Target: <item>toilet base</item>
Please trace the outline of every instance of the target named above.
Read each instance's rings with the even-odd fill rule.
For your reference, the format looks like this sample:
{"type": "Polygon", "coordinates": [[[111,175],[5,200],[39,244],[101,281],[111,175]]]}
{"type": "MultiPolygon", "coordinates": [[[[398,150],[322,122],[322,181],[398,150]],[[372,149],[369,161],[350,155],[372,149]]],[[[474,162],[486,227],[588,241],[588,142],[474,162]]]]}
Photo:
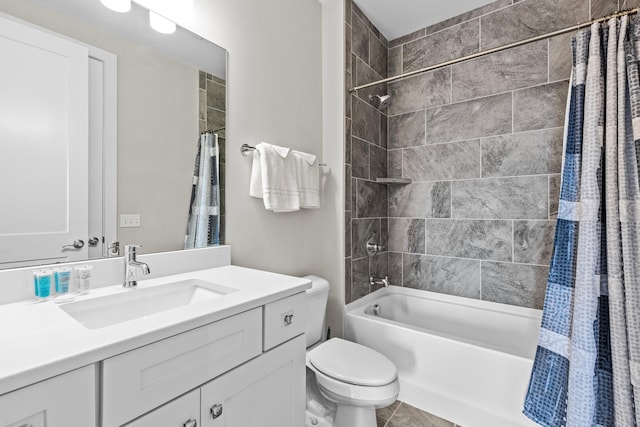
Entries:
{"type": "Polygon", "coordinates": [[[338,405],[336,411],[334,423],[334,427],[376,427],[376,413],[374,407],[362,407],[356,406],[338,405]]]}

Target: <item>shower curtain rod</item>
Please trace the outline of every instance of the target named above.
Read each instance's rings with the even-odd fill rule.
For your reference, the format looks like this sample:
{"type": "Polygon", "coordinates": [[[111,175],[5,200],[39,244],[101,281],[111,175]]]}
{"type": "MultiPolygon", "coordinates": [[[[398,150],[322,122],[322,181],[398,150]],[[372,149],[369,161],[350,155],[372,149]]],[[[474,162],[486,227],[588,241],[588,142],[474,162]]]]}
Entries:
{"type": "Polygon", "coordinates": [[[477,58],[501,51],[559,35],[578,30],[596,23],[604,22],[610,19],[640,12],[640,8],[632,8],[616,12],[616,13],[559,30],[519,41],[472,54],[452,60],[447,61],[420,69],[395,76],[382,79],[376,81],[351,88],[349,92],[353,92],[376,85],[390,82],[437,69],[465,61],[477,58]]]}

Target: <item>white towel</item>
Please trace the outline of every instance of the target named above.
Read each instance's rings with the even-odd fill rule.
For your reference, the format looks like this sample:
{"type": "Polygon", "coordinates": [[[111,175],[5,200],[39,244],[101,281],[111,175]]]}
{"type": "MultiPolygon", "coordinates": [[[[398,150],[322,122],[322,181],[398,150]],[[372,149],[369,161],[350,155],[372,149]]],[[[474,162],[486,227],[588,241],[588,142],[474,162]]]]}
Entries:
{"type": "Polygon", "coordinates": [[[319,169],[316,165],[316,156],[311,154],[292,150],[291,157],[295,164],[297,186],[300,194],[300,207],[309,209],[320,208],[319,176],[319,169]]]}
{"type": "Polygon", "coordinates": [[[283,212],[296,211],[300,209],[300,197],[296,177],[295,163],[289,154],[290,149],[262,142],[256,146],[256,152],[252,168],[252,177],[250,187],[250,194],[254,197],[262,197],[265,208],[277,212],[283,212]],[[261,194],[258,189],[257,166],[259,166],[259,173],[261,184],[261,194]]]}

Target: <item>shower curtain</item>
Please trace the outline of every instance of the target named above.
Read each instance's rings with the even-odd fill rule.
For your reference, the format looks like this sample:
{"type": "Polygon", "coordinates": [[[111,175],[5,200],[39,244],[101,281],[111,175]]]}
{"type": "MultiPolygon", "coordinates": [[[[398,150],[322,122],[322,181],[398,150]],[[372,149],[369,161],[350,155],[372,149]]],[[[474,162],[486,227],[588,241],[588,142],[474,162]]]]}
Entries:
{"type": "Polygon", "coordinates": [[[185,249],[206,247],[220,244],[220,211],[219,188],[219,156],[218,135],[211,132],[204,132],[199,138],[194,170],[193,183],[189,211],[189,215],[184,247],[185,249]]]}
{"type": "Polygon", "coordinates": [[[640,419],[640,304],[640,187],[638,178],[640,131],[640,80],[636,53],[640,51],[640,23],[626,16],[579,32],[573,42],[573,68],[571,90],[567,114],[562,181],[553,255],[551,261],[538,346],[524,408],[524,414],[542,426],[637,426],[640,419]]]}

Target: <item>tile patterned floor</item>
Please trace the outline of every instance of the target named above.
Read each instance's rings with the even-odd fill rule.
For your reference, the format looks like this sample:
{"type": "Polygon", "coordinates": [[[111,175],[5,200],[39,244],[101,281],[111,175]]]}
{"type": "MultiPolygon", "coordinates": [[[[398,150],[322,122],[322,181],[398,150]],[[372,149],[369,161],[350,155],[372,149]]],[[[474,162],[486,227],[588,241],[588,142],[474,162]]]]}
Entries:
{"type": "Polygon", "coordinates": [[[392,405],[384,409],[377,410],[377,427],[460,427],[455,424],[402,402],[397,401],[392,405]]]}

